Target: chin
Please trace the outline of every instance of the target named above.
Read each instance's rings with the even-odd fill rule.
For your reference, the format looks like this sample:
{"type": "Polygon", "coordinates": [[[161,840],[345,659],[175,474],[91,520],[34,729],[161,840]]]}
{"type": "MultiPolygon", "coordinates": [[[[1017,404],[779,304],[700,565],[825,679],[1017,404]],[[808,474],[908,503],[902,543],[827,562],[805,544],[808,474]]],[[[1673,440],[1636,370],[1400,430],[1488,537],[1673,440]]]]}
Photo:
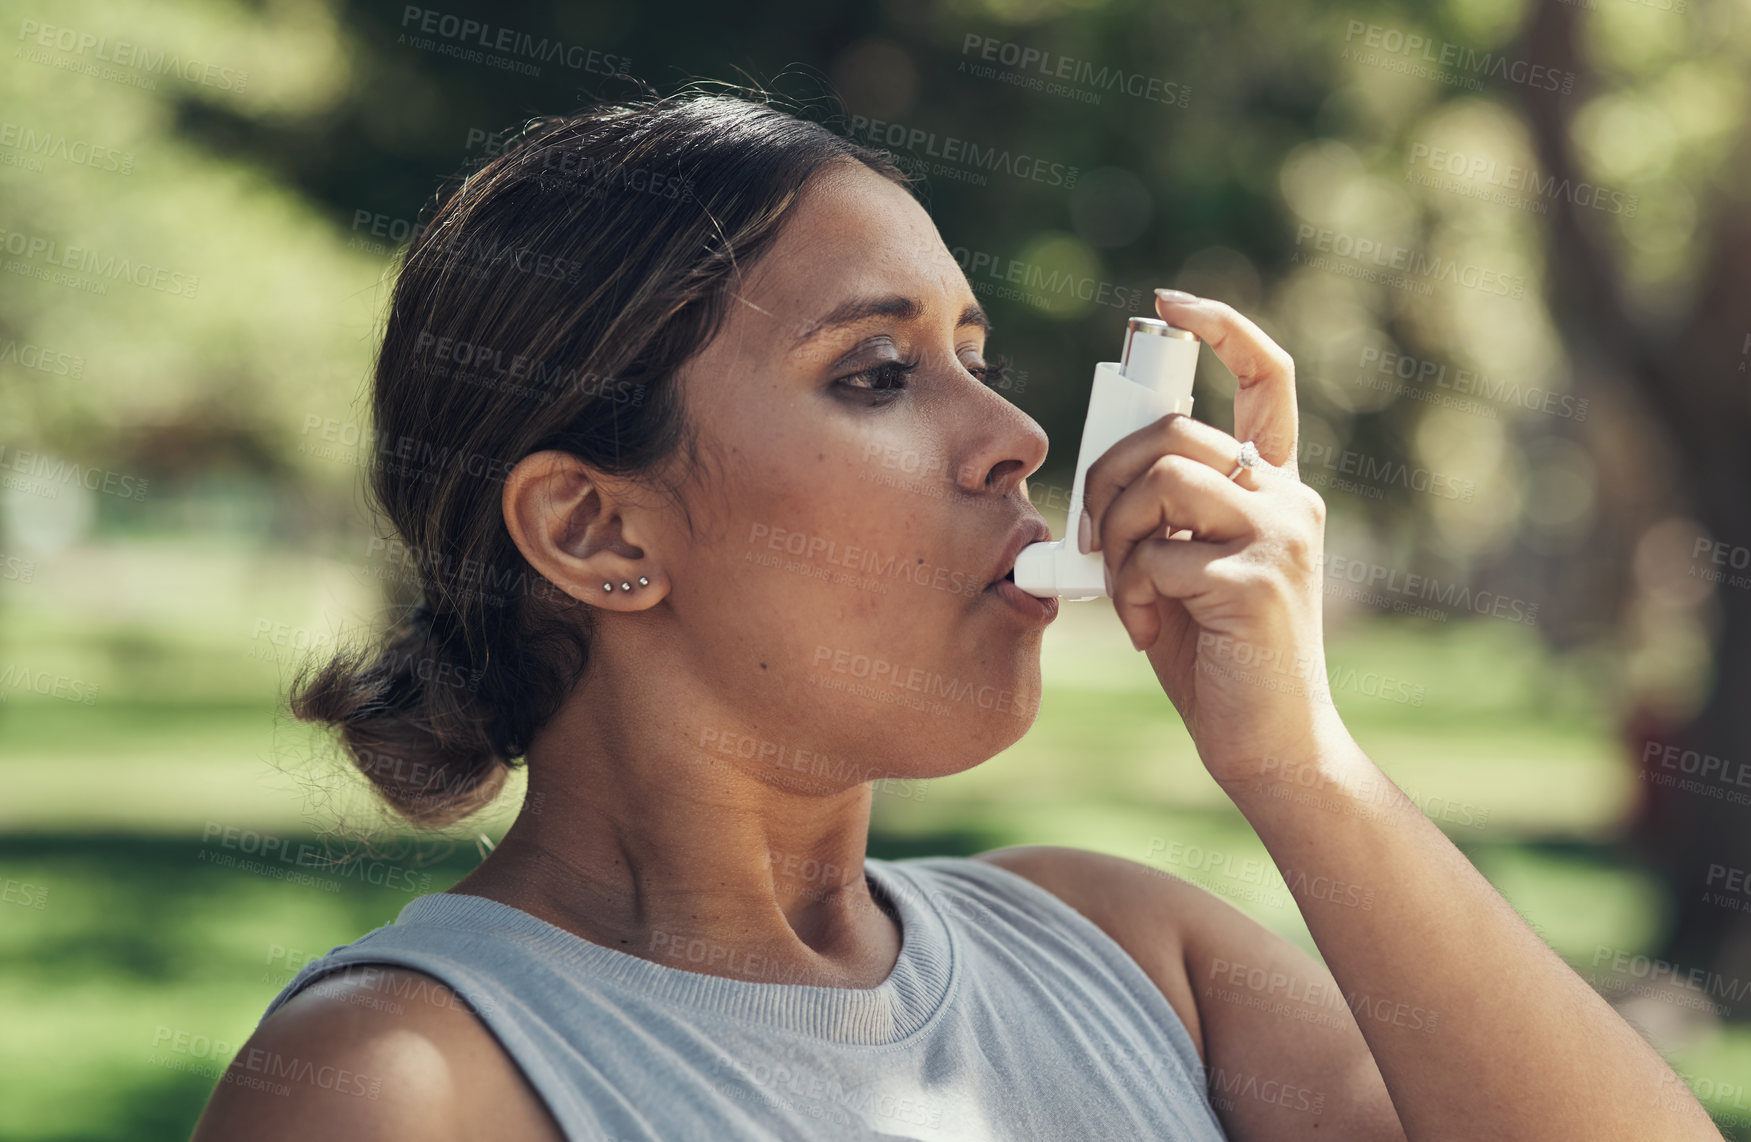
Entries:
{"type": "Polygon", "coordinates": [[[1032,698],[1026,708],[1016,713],[993,714],[977,718],[965,713],[952,720],[951,727],[934,726],[935,734],[921,728],[921,741],[936,739],[935,745],[920,753],[919,772],[910,775],[923,779],[951,776],[971,769],[992,759],[1012,746],[1024,736],[1037,719],[1037,705],[1032,698]],[[943,740],[949,733],[953,733],[953,740],[943,740]]]}

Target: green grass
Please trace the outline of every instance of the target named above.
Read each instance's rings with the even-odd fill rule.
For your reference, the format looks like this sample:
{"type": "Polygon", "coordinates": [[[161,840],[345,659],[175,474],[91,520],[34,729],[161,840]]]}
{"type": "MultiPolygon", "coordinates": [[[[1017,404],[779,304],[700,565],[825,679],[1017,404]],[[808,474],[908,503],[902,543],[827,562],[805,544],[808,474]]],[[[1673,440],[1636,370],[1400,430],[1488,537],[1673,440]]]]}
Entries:
{"type": "MultiPolygon", "coordinates": [[[[0,1038],[0,1139],[186,1138],[223,1060],[165,1053],[155,1041],[163,1028],[239,1044],[288,977],[287,958],[318,954],[391,920],[411,892],[374,886],[338,870],[295,883],[213,863],[215,831],[253,829],[297,844],[373,832],[380,859],[432,892],[449,886],[479,859],[473,835],[501,833],[521,799],[520,782],[481,820],[423,842],[390,827],[356,775],[342,769],[314,736],[279,713],[282,688],[296,657],[272,630],[327,631],[331,613],[363,619],[374,607],[367,585],[335,560],[237,546],[144,543],[44,560],[32,609],[5,612],[4,658],[96,684],[91,706],[0,691],[0,879],[47,890],[41,909],[0,902],[0,1010],[11,1033],[0,1038]]],[[[1379,623],[1332,631],[1331,665],[1363,665],[1422,687],[1417,707],[1339,689],[1334,697],[1359,742],[1419,802],[1441,797],[1489,813],[1482,828],[1449,827],[1454,839],[1562,956],[1584,968],[1598,947],[1648,948],[1666,903],[1655,880],[1623,857],[1616,841],[1636,788],[1587,667],[1551,659],[1521,629],[1497,622],[1426,627],[1379,623]]],[[[965,773],[878,796],[871,849],[875,855],[960,854],[1022,841],[1082,846],[1185,872],[1286,937],[1313,946],[1293,905],[1243,879],[1166,863],[1169,844],[1223,854],[1233,864],[1266,856],[1251,830],[1202,768],[1177,715],[1103,603],[1069,605],[1047,637],[1043,712],[1027,736],[1004,754],[965,773]]],[[[1751,1138],[1743,1076],[1751,1074],[1751,1033],[1736,1029],[1698,1038],[1672,1057],[1734,1138],[1751,1138]]]]}

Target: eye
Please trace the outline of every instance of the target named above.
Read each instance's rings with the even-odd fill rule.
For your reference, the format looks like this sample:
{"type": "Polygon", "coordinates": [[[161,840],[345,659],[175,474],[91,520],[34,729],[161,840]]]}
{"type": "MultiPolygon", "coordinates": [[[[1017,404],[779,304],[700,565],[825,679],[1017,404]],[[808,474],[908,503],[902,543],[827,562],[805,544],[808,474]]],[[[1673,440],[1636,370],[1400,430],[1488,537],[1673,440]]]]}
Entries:
{"type": "Polygon", "coordinates": [[[990,364],[966,366],[970,373],[990,388],[1005,388],[1009,380],[1012,361],[1005,355],[997,355],[990,364]]]}
{"type": "Polygon", "coordinates": [[[919,359],[908,361],[884,361],[872,367],[839,379],[836,383],[860,392],[895,394],[906,389],[908,376],[919,367],[919,359]]]}

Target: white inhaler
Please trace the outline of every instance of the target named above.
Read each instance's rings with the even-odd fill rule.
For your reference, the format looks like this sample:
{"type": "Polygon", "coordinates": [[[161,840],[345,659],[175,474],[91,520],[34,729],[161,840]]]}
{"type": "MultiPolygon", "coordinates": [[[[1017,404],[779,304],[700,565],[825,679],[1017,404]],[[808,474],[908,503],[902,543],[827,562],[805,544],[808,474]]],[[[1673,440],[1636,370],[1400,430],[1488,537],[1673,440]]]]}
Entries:
{"type": "Polygon", "coordinates": [[[1151,317],[1131,317],[1128,324],[1121,361],[1097,363],[1068,507],[1066,537],[1056,541],[1035,543],[1021,549],[1012,577],[1019,588],[1036,597],[1057,596],[1070,602],[1106,595],[1103,553],[1081,553],[1077,548],[1074,531],[1083,508],[1086,474],[1092,464],[1122,438],[1171,413],[1191,414],[1192,389],[1200,341],[1193,333],[1151,317]]]}

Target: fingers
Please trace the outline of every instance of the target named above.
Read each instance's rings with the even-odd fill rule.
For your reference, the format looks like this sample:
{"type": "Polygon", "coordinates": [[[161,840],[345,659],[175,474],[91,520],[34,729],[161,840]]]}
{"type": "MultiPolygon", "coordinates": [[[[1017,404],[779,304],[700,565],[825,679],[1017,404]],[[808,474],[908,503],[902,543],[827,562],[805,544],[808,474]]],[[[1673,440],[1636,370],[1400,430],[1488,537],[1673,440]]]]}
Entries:
{"type": "MultiPolygon", "coordinates": [[[[1152,468],[1171,455],[1226,478],[1240,452],[1240,442],[1220,429],[1175,412],[1120,439],[1088,468],[1082,480],[1082,503],[1094,524],[1090,552],[1104,550],[1108,516],[1122,495],[1142,488],[1152,468]]],[[[1151,509],[1144,503],[1127,503],[1114,536],[1144,539],[1171,523],[1176,531],[1189,528],[1201,538],[1224,538],[1241,526],[1229,506],[1239,507],[1242,499],[1230,495],[1228,490],[1255,490],[1254,476],[1244,468],[1236,480],[1229,480],[1234,489],[1220,490],[1220,503],[1205,503],[1202,496],[1186,497],[1182,491],[1171,510],[1151,509]]],[[[1171,465],[1154,475],[1153,489],[1164,489],[1176,467],[1171,465]]],[[[1193,487],[1213,487],[1188,467],[1185,472],[1193,487]]]]}
{"type": "Polygon", "coordinates": [[[1220,543],[1169,539],[1150,539],[1137,543],[1129,559],[1114,573],[1111,592],[1115,610],[1138,650],[1148,650],[1160,635],[1160,615],[1156,605],[1163,598],[1172,598],[1191,605],[1226,585],[1212,565],[1233,554],[1245,541],[1220,543]]]}
{"type": "Polygon", "coordinates": [[[1254,441],[1265,461],[1294,469],[1297,452],[1298,416],[1293,359],[1252,321],[1222,302],[1169,290],[1157,290],[1157,310],[1162,319],[1197,334],[1236,377],[1239,385],[1234,399],[1235,438],[1254,441]]]}
{"type": "Polygon", "coordinates": [[[1223,541],[1250,536],[1255,531],[1244,499],[1255,494],[1241,488],[1208,465],[1176,452],[1159,456],[1140,477],[1123,490],[1098,514],[1090,512],[1096,523],[1091,546],[1104,552],[1108,568],[1121,568],[1139,542],[1166,537],[1171,531],[1190,529],[1193,540],[1223,541]]]}

